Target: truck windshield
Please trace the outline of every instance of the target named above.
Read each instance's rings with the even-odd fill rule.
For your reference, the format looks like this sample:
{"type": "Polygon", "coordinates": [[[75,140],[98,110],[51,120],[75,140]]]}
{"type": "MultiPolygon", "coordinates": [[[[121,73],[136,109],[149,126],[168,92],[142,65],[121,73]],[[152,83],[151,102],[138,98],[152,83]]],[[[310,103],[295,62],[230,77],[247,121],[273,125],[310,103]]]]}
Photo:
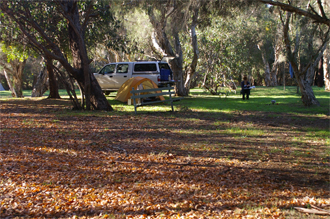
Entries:
{"type": "Polygon", "coordinates": [[[108,65],[103,68],[99,73],[100,74],[107,74],[114,73],[114,72],[116,65],[112,64],[110,65],[108,65]]]}

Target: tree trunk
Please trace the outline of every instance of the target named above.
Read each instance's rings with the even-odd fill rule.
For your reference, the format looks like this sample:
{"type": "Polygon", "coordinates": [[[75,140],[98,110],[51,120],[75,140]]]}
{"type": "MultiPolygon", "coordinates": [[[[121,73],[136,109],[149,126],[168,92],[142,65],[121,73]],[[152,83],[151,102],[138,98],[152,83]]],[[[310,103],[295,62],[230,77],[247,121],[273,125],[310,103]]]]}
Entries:
{"type": "MultiPolygon", "coordinates": [[[[165,32],[167,23],[167,19],[169,15],[174,11],[170,6],[167,12],[167,8],[163,9],[159,20],[157,20],[152,9],[148,12],[149,19],[154,28],[153,47],[157,52],[157,54],[166,55],[170,57],[175,57],[169,63],[173,72],[174,79],[176,82],[175,91],[177,96],[187,96],[189,93],[190,85],[192,77],[195,72],[198,58],[197,36],[195,30],[197,23],[198,12],[199,8],[194,9],[192,26],[191,27],[191,36],[194,53],[194,57],[190,66],[185,72],[183,69],[183,57],[180,39],[179,33],[180,29],[179,25],[171,24],[172,35],[174,40],[173,49],[165,32]]],[[[179,18],[183,14],[178,10],[173,13],[175,15],[179,18]]]]}
{"type": "Polygon", "coordinates": [[[265,78],[264,76],[265,83],[267,87],[270,86],[271,86],[271,79],[270,68],[269,63],[268,61],[264,61],[265,71],[265,78]]]}
{"type": "Polygon", "coordinates": [[[7,81],[7,83],[11,92],[11,93],[13,97],[17,97],[17,95],[15,89],[13,87],[12,83],[12,79],[11,79],[9,74],[7,72],[5,68],[4,70],[4,74],[7,81]]]}
{"type": "Polygon", "coordinates": [[[77,97],[76,94],[74,86],[74,80],[67,74],[66,74],[59,69],[60,65],[54,67],[54,69],[58,79],[60,80],[65,87],[72,103],[73,105],[73,109],[79,110],[83,109],[79,102],[77,97]]]}
{"type": "Polygon", "coordinates": [[[185,90],[185,95],[183,96],[187,96],[189,94],[190,86],[192,79],[196,71],[196,67],[198,62],[199,54],[197,36],[196,31],[197,21],[199,10],[199,9],[200,8],[196,7],[193,12],[192,22],[191,27],[191,40],[193,51],[193,58],[192,62],[188,68],[186,74],[186,78],[184,86],[185,90]]]}
{"type": "Polygon", "coordinates": [[[265,53],[260,46],[261,45],[258,45],[258,49],[260,50],[262,58],[264,65],[265,70],[264,77],[265,84],[267,87],[271,85],[270,67],[265,53]]]}
{"type": "Polygon", "coordinates": [[[22,62],[21,62],[18,60],[14,60],[10,61],[11,69],[6,68],[10,73],[12,77],[10,81],[10,76],[8,77],[6,77],[8,84],[12,92],[12,95],[19,98],[25,97],[23,95],[23,91],[22,87],[23,83],[22,79],[23,75],[24,68],[26,63],[26,59],[22,62]]]}
{"type": "Polygon", "coordinates": [[[324,70],[324,77],[325,89],[326,91],[330,91],[330,76],[329,61],[330,61],[329,58],[330,54],[329,52],[329,48],[327,48],[325,52],[324,58],[324,62],[323,66],[324,70]]]}
{"type": "Polygon", "coordinates": [[[285,91],[286,87],[285,89],[286,84],[286,80],[285,67],[285,62],[283,62],[283,88],[285,91]]]}
{"type": "MultiPolygon", "coordinates": [[[[316,99],[312,89],[311,85],[313,81],[313,77],[316,63],[318,63],[319,60],[324,51],[325,47],[326,44],[322,45],[323,47],[320,54],[318,55],[320,56],[315,59],[317,60],[310,60],[310,61],[307,65],[308,69],[301,69],[299,70],[298,64],[295,58],[296,55],[299,49],[295,49],[294,53],[291,50],[291,44],[288,31],[289,31],[289,22],[291,17],[291,13],[287,13],[286,22],[285,20],[283,31],[284,40],[286,48],[287,56],[288,59],[291,64],[292,67],[302,96],[302,101],[305,106],[310,106],[315,105],[320,106],[320,102],[316,99]]],[[[299,46],[298,43],[296,43],[296,48],[300,47],[299,46]]],[[[296,38],[296,42],[299,42],[298,38],[297,40],[296,38]]]]}
{"type": "Polygon", "coordinates": [[[317,83],[316,83],[318,87],[323,87],[324,83],[324,79],[323,64],[323,58],[321,58],[318,64],[317,73],[317,83]]]}
{"type": "Polygon", "coordinates": [[[67,16],[66,16],[69,21],[69,32],[70,48],[72,53],[73,61],[73,67],[78,70],[76,77],[77,82],[82,89],[86,102],[86,109],[90,110],[92,105],[94,109],[111,111],[113,110],[103,93],[98,83],[93,74],[90,70],[89,66],[90,62],[87,55],[87,52],[84,40],[84,35],[83,30],[80,23],[77,2],[64,2],[63,5],[67,16]]]}
{"type": "Polygon", "coordinates": [[[34,97],[42,97],[42,96],[48,89],[47,77],[46,66],[44,64],[44,58],[42,58],[42,69],[41,69],[37,78],[37,80],[32,91],[32,92],[31,96],[34,97]]]}
{"type": "Polygon", "coordinates": [[[281,48],[281,44],[280,46],[281,41],[280,40],[276,40],[275,45],[274,52],[275,60],[273,64],[272,69],[270,73],[271,83],[270,81],[270,86],[277,86],[277,75],[279,71],[279,59],[281,48]]]}
{"type": "Polygon", "coordinates": [[[58,87],[56,78],[54,72],[53,61],[54,60],[49,57],[46,57],[46,66],[48,74],[49,82],[49,86],[50,92],[48,98],[55,99],[60,98],[60,96],[58,92],[58,87]]]}
{"type": "Polygon", "coordinates": [[[26,61],[25,59],[24,64],[22,63],[21,62],[18,66],[18,69],[14,69],[16,70],[14,73],[13,82],[13,86],[16,92],[17,96],[17,97],[21,98],[25,96],[23,96],[23,91],[22,87],[23,83],[22,79],[23,73],[24,68],[23,65],[25,66],[25,60],[26,61]]]}

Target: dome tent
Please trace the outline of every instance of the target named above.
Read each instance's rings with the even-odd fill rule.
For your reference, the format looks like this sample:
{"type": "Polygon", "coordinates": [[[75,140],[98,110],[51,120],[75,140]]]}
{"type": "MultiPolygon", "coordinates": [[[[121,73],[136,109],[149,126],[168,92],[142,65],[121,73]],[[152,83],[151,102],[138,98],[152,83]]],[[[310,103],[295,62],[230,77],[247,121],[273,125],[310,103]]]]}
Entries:
{"type": "MultiPolygon", "coordinates": [[[[135,77],[128,79],[120,88],[117,93],[117,95],[115,99],[120,101],[123,102],[127,102],[129,98],[133,95],[129,92],[134,88],[134,90],[137,90],[158,88],[158,86],[151,80],[147,78],[139,77],[135,77]]],[[[160,96],[160,100],[164,100],[164,96],[160,96]]]]}

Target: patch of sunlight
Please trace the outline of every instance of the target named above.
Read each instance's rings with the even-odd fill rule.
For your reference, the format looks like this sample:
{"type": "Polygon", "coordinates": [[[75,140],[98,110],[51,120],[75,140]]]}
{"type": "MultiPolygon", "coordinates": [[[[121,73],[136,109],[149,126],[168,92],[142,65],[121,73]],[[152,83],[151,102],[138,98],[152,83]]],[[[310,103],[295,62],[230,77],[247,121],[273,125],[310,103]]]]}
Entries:
{"type": "Polygon", "coordinates": [[[72,156],[76,156],[78,155],[77,151],[70,149],[57,148],[47,147],[46,146],[42,147],[33,148],[34,150],[38,149],[36,150],[43,151],[48,153],[52,153],[67,154],[72,156]]]}
{"type": "MultiPolygon", "coordinates": [[[[175,129],[171,131],[171,132],[179,134],[200,134],[201,132],[201,130],[195,129],[197,130],[193,130],[179,129],[175,129]]],[[[206,133],[203,134],[212,134],[210,133],[209,132],[209,131],[206,133]]]]}
{"type": "Polygon", "coordinates": [[[229,134],[233,135],[233,134],[238,136],[258,136],[258,137],[263,135],[267,135],[264,130],[256,129],[243,129],[240,127],[233,127],[221,131],[221,133],[229,134]]]}

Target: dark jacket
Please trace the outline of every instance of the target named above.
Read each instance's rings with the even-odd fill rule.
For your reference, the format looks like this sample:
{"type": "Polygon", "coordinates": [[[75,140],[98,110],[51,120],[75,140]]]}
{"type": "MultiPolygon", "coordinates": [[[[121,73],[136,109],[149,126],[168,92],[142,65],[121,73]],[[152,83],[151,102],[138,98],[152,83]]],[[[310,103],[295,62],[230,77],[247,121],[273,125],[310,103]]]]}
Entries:
{"type": "Polygon", "coordinates": [[[250,87],[250,83],[248,80],[247,83],[248,84],[244,85],[244,80],[243,82],[242,80],[241,85],[242,90],[249,89],[250,87]]]}

